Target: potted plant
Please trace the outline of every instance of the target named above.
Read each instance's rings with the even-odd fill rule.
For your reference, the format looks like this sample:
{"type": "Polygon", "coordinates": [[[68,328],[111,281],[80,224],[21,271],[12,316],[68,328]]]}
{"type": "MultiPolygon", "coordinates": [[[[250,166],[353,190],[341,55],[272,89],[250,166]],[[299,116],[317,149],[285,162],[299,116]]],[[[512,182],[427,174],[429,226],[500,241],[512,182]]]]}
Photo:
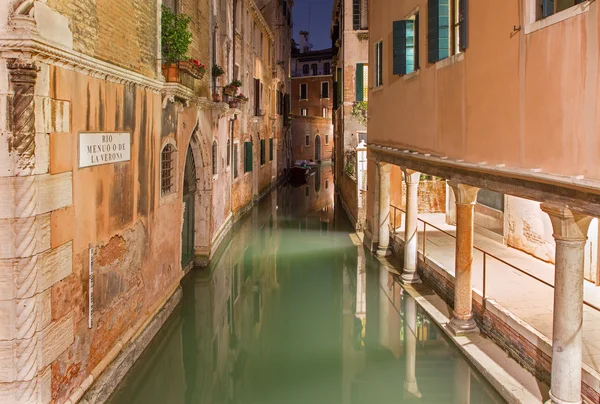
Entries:
{"type": "Polygon", "coordinates": [[[179,66],[181,70],[185,71],[193,77],[197,79],[202,79],[206,71],[206,66],[198,61],[199,60],[191,58],[186,61],[180,61],[179,66]]]}
{"type": "Polygon", "coordinates": [[[222,76],[224,73],[224,71],[222,67],[218,65],[215,64],[212,69],[212,76],[216,78],[222,76]]]}
{"type": "Polygon", "coordinates": [[[167,82],[179,82],[179,61],[188,59],[185,57],[192,39],[192,34],[188,30],[188,26],[190,22],[190,17],[184,14],[176,14],[167,7],[163,5],[161,19],[161,42],[163,63],[162,68],[163,74],[167,82]]]}
{"type": "Polygon", "coordinates": [[[239,102],[237,98],[232,98],[229,102],[229,107],[237,109],[239,106],[239,102]]]}
{"type": "Polygon", "coordinates": [[[238,87],[230,83],[224,87],[223,92],[225,95],[230,96],[232,97],[236,95],[238,87]]]}
{"type": "Polygon", "coordinates": [[[248,102],[249,98],[247,97],[242,93],[241,93],[237,95],[236,94],[235,99],[242,104],[246,104],[244,103],[248,102]]]}
{"type": "Polygon", "coordinates": [[[239,80],[233,80],[231,83],[231,85],[236,87],[237,88],[241,87],[242,86],[242,82],[239,80]]]}

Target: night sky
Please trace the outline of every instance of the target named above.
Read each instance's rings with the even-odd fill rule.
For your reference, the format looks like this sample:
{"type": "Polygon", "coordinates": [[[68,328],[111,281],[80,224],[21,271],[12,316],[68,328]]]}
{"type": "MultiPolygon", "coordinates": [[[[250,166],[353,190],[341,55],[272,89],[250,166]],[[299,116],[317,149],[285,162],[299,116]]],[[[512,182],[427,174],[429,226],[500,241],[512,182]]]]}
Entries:
{"type": "Polygon", "coordinates": [[[293,18],[293,37],[299,44],[299,32],[304,30],[309,32],[309,37],[310,41],[313,45],[313,50],[323,49],[331,47],[330,32],[333,0],[295,0],[292,14],[293,18]]]}

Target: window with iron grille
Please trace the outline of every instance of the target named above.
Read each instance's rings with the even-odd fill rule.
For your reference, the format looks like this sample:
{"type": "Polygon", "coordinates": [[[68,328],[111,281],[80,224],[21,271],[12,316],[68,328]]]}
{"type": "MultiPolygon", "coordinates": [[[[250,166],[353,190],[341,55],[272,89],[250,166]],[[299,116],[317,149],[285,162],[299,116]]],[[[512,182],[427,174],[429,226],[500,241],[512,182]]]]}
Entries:
{"type": "Polygon", "coordinates": [[[174,183],[175,155],[175,147],[171,144],[166,144],[161,153],[161,195],[164,196],[169,194],[175,191],[174,183]]]}

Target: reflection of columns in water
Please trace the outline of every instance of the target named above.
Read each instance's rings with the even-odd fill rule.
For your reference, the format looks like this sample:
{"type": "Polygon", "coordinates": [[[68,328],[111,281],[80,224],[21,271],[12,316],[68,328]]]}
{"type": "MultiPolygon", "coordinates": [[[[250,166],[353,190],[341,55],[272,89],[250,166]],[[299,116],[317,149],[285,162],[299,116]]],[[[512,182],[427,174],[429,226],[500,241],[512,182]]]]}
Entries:
{"type": "Polygon", "coordinates": [[[391,348],[389,334],[389,319],[390,299],[389,301],[390,288],[388,287],[389,273],[383,265],[379,265],[379,285],[380,289],[379,296],[379,325],[380,329],[379,334],[380,340],[379,340],[381,347],[387,348],[391,348]]]}
{"type": "Polygon", "coordinates": [[[414,396],[415,397],[421,397],[421,393],[419,391],[416,376],[416,364],[417,342],[416,334],[417,332],[417,308],[416,301],[406,293],[404,295],[404,324],[405,356],[406,372],[404,387],[405,385],[405,394],[414,396]]]}
{"type": "Polygon", "coordinates": [[[402,319],[400,314],[402,302],[402,289],[398,284],[394,282],[389,296],[392,300],[390,308],[390,316],[388,317],[389,341],[389,347],[396,359],[400,358],[402,355],[403,344],[400,335],[401,333],[402,319]]]}
{"type": "Polygon", "coordinates": [[[582,359],[583,288],[584,254],[587,235],[591,217],[571,212],[567,207],[559,207],[542,204],[542,208],[550,217],[552,224],[556,243],[554,299],[553,320],[552,362],[550,402],[555,404],[570,403],[581,403],[582,359]]]}
{"type": "Polygon", "coordinates": [[[455,386],[454,390],[455,394],[455,402],[462,404],[470,404],[471,382],[471,370],[467,362],[461,357],[457,355],[455,362],[455,386]]]}
{"type": "Polygon", "coordinates": [[[366,327],[365,343],[367,351],[378,347],[380,339],[379,335],[380,329],[379,325],[380,321],[379,296],[381,292],[379,278],[379,271],[376,265],[366,267],[366,327]]]}

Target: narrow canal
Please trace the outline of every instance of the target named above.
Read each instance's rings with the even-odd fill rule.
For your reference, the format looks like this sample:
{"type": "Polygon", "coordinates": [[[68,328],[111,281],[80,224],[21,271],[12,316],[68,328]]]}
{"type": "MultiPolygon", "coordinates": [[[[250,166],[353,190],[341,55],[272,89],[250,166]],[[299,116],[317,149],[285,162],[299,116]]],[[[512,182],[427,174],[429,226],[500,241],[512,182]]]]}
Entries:
{"type": "Polygon", "coordinates": [[[234,233],[210,268],[193,272],[183,281],[183,300],[111,398],[109,403],[284,404],[376,404],[409,402],[430,403],[499,403],[504,402],[460,354],[415,302],[360,245],[341,209],[335,209],[331,167],[325,165],[304,187],[279,189],[268,197],[236,226],[234,233]]]}

